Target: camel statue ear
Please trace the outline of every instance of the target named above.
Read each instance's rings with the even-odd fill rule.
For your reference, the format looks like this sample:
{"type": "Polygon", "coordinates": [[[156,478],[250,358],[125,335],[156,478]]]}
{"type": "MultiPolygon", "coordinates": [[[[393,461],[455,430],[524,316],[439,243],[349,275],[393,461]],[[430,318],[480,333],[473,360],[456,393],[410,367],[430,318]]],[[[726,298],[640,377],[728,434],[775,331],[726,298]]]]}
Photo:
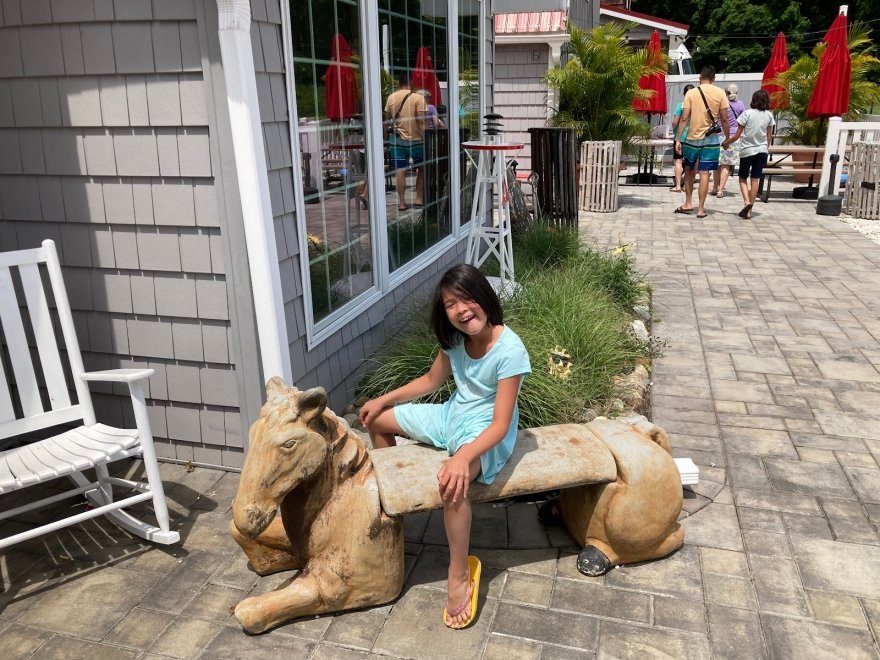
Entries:
{"type": "Polygon", "coordinates": [[[301,393],[298,404],[300,417],[305,423],[309,423],[324,412],[327,405],[327,394],[323,387],[315,387],[301,393]]]}
{"type": "Polygon", "coordinates": [[[285,393],[287,389],[287,386],[281,378],[276,375],[267,381],[266,388],[267,400],[271,399],[274,396],[280,395],[285,393]]]}

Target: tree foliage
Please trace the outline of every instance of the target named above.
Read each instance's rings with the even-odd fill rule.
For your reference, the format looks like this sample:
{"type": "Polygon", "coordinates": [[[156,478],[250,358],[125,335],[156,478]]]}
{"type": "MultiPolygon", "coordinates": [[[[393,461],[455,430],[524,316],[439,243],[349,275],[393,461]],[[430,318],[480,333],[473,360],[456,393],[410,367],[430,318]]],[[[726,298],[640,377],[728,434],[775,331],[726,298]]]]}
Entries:
{"type": "MultiPolygon", "coordinates": [[[[814,45],[821,40],[838,12],[841,0],[819,0],[809,3],[792,0],[697,0],[685,3],[678,0],[638,0],[633,8],[638,11],[662,18],[688,24],[690,36],[686,44],[692,54],[697,70],[706,65],[712,65],[720,72],[755,72],[763,70],[769,59],[774,37],[780,31],[786,33],[789,58],[792,62],[811,52],[814,45]]],[[[864,21],[880,18],[876,0],[849,0],[849,21],[860,20],[864,21]]]]}
{"type": "Polygon", "coordinates": [[[641,114],[632,108],[633,98],[647,99],[655,92],[640,89],[638,83],[641,75],[665,72],[667,64],[665,56],[658,64],[649,64],[646,49],[636,50],[624,38],[631,24],[609,23],[587,32],[569,24],[571,58],[562,66],[549,70],[546,77],[549,88],[556,93],[557,109],[549,122],[550,126],[571,127],[577,130],[579,140],[621,140],[626,143],[634,137],[647,135],[649,128],[641,114]]]}

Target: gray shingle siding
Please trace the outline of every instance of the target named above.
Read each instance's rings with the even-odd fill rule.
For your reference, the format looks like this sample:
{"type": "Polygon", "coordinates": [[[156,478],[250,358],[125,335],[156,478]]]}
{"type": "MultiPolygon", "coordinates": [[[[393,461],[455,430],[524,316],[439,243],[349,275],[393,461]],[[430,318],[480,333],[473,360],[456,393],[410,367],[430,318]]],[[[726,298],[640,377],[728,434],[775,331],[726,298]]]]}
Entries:
{"type": "MultiPolygon", "coordinates": [[[[215,182],[212,115],[201,61],[210,48],[202,43],[193,0],[1,0],[0,19],[0,251],[33,247],[46,238],[56,239],[86,367],[149,366],[157,372],[148,385],[148,409],[160,456],[169,459],[241,466],[242,437],[225,277],[224,253],[215,182]]],[[[120,388],[94,388],[98,420],[110,423],[134,423],[120,388]]]]}

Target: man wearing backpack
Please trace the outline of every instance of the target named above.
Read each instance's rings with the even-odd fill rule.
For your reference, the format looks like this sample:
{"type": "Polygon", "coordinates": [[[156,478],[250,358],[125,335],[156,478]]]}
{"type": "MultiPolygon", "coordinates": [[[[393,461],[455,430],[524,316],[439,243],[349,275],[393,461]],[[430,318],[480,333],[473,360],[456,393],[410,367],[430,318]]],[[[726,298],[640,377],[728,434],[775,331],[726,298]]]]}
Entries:
{"type": "Polygon", "coordinates": [[[682,155],[684,174],[685,202],[675,210],[676,213],[691,214],[694,210],[692,202],[694,184],[696,172],[700,174],[698,197],[697,218],[706,218],[705,203],[708,194],[710,174],[718,169],[722,136],[727,136],[729,131],[728,120],[728,112],[729,102],[723,90],[713,84],[715,77],[715,69],[711,66],[706,66],[701,69],[699,85],[684,96],[682,116],[675,137],[675,150],[682,155]],[[687,139],[682,141],[683,128],[688,126],[687,139]]]}

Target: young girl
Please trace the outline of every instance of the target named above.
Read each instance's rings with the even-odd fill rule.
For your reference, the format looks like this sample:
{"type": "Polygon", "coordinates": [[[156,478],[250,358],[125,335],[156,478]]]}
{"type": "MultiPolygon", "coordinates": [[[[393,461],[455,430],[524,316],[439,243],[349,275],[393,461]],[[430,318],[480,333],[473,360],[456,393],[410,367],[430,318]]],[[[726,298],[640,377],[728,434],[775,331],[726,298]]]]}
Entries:
{"type": "Polygon", "coordinates": [[[769,95],[763,90],[758,90],[753,94],[749,110],[744,111],[737,119],[737,132],[723,143],[724,148],[741,137],[739,183],[744,203],[743,209],[738,213],[739,217],[749,219],[753,217],[751,212],[757,195],[760,179],[769,155],[769,145],[772,140],[772,130],[775,123],[773,116],[769,111],[770,103],[769,95]],[[751,187],[747,181],[751,177],[751,187]]]}
{"type": "Polygon", "coordinates": [[[443,618],[448,627],[458,629],[468,626],[475,619],[480,570],[479,560],[468,555],[471,520],[471,507],[467,497],[470,482],[475,479],[490,484],[511,455],[516,438],[518,415],[517,398],[523,376],[531,372],[528,354],[519,337],[503,323],[501,305],[492,287],[479,270],[469,265],[456,265],[444,274],[433,294],[431,324],[441,348],[428,373],[395,390],[365,403],[360,412],[361,421],[368,429],[375,448],[394,446],[396,434],[405,434],[419,441],[446,448],[451,458],[444,463],[437,476],[444,509],[444,519],[450,554],[447,598],[443,618]],[[438,390],[451,374],[457,389],[444,404],[419,404],[403,403],[438,390]]]}

